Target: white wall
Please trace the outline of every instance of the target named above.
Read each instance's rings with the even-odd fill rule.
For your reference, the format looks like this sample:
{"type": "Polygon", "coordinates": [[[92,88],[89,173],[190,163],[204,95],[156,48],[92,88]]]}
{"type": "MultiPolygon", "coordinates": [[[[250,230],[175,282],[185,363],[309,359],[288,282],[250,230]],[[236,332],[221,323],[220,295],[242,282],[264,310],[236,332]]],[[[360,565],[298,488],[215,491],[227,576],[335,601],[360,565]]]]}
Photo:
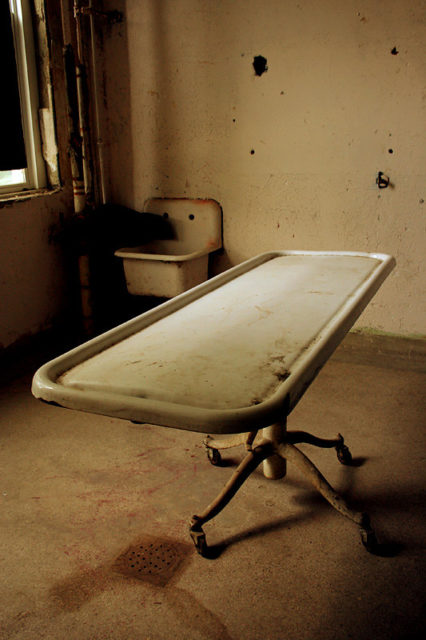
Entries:
{"type": "Polygon", "coordinates": [[[105,43],[106,98],[109,123],[109,163],[112,201],[139,209],[148,196],[215,197],[223,206],[225,254],[215,261],[217,271],[271,248],[338,249],[387,252],[395,255],[399,265],[360,320],[361,325],[406,335],[425,333],[426,304],[424,271],[426,203],[425,86],[426,68],[425,45],[426,39],[424,2],[420,1],[294,0],[126,0],[124,24],[110,28],[105,43]],[[252,65],[254,55],[263,55],[268,60],[268,72],[256,78],[252,65]],[[392,186],[379,191],[375,182],[379,170],[390,176],[392,186]]]}

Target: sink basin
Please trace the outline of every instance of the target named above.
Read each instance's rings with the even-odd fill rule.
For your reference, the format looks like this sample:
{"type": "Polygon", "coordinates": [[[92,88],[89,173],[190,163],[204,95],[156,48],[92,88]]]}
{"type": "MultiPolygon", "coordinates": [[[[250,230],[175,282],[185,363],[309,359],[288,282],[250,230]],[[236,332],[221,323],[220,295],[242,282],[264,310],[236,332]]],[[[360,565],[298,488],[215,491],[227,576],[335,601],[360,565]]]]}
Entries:
{"type": "Polygon", "coordinates": [[[154,240],[136,247],[121,248],[114,253],[123,260],[127,288],[130,294],[171,298],[199,284],[208,279],[208,257],[211,252],[216,251],[222,247],[222,211],[220,205],[213,199],[164,198],[151,198],[144,204],[144,212],[161,216],[167,223],[167,237],[154,240]]]}

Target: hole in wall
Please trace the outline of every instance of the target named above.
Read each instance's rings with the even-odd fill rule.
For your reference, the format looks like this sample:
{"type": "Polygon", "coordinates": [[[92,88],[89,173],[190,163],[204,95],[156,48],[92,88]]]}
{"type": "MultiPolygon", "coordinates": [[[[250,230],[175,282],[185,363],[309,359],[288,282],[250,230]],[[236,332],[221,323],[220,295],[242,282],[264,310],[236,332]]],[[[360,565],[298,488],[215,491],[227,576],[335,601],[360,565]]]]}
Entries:
{"type": "Polygon", "coordinates": [[[194,220],[195,217],[194,214],[189,214],[188,217],[190,220],[194,220]]]}
{"type": "Polygon", "coordinates": [[[253,63],[253,67],[255,71],[255,75],[260,76],[265,72],[268,70],[267,63],[267,59],[260,55],[254,57],[253,63]]]}
{"type": "Polygon", "coordinates": [[[392,56],[393,55],[397,55],[399,52],[396,47],[393,47],[391,51],[392,56]]]}
{"type": "Polygon", "coordinates": [[[390,148],[388,149],[388,153],[393,154],[393,150],[394,149],[390,148]]]}
{"type": "Polygon", "coordinates": [[[254,155],[255,154],[255,150],[253,149],[251,149],[250,152],[251,155],[254,155]]]}

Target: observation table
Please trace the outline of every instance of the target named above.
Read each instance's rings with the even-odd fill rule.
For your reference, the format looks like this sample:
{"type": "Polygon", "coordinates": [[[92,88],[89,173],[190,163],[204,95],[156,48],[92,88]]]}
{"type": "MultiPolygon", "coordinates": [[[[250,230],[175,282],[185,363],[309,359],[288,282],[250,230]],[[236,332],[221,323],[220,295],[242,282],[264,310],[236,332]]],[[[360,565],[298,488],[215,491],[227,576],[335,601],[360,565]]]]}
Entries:
{"type": "Polygon", "coordinates": [[[189,532],[199,553],[209,555],[203,525],[221,511],[255,468],[262,462],[265,475],[271,479],[285,476],[287,460],[297,465],[332,506],[359,526],[363,543],[370,552],[377,551],[377,542],[368,515],[352,510],[332,488],[314,465],[295,445],[300,442],[336,449],[339,462],[351,464],[351,455],[341,435],[328,440],[300,431],[286,431],[287,417],[395,265],[394,259],[388,255],[347,252],[274,251],[259,255],[76,348],[44,365],[34,375],[32,391],[37,398],[64,407],[145,423],[211,434],[204,441],[210,462],[220,464],[220,450],[244,444],[246,455],[218,497],[199,515],[192,516],[189,532]]]}

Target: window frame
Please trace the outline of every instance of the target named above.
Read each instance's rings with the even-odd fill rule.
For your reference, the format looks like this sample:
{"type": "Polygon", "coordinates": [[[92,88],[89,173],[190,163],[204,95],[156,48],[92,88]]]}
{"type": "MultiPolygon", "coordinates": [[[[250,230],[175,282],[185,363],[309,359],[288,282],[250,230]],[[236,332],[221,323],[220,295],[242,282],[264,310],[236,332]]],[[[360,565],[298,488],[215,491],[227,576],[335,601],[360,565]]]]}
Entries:
{"type": "Polygon", "coordinates": [[[39,95],[32,15],[29,0],[9,0],[9,4],[16,60],[18,83],[21,107],[23,133],[24,137],[27,160],[27,168],[20,170],[13,170],[15,174],[22,173],[23,181],[17,183],[12,181],[6,184],[0,185],[0,196],[32,190],[37,190],[46,187],[47,181],[46,170],[42,152],[42,148],[39,119],[39,95]]]}

